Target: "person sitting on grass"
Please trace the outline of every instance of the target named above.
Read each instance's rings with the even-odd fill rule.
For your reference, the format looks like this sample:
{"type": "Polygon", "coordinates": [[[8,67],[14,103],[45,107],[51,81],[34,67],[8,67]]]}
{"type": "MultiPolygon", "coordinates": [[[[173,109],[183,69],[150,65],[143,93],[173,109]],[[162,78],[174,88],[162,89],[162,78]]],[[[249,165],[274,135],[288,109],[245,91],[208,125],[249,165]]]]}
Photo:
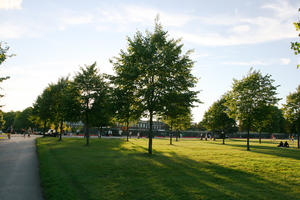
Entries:
{"type": "Polygon", "coordinates": [[[279,147],[283,147],[283,143],[282,140],[278,146],[279,147]]]}
{"type": "Polygon", "coordinates": [[[289,145],[287,141],[286,141],[285,140],[284,147],[287,147],[288,149],[289,145]]]}

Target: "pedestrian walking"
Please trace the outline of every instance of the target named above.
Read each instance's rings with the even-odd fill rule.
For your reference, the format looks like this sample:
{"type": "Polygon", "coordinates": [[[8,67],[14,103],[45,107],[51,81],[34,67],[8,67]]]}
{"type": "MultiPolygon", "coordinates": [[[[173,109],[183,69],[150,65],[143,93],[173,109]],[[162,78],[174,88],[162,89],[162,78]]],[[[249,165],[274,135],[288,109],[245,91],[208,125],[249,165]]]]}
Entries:
{"type": "Polygon", "coordinates": [[[29,138],[32,132],[31,127],[29,127],[28,130],[28,136],[29,138]]]}

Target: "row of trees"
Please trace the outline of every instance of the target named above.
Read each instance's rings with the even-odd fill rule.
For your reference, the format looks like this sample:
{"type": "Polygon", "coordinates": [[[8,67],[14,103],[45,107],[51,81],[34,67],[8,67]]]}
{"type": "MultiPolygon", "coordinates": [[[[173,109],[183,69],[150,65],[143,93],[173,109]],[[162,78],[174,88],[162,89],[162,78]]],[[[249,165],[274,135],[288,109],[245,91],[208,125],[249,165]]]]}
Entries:
{"type": "Polygon", "coordinates": [[[247,150],[250,150],[249,141],[249,134],[250,130],[259,132],[259,142],[261,143],[261,131],[276,132],[281,132],[285,127],[289,127],[291,132],[298,133],[298,148],[299,146],[300,124],[300,85],[296,92],[287,96],[286,104],[284,104],[282,109],[279,109],[276,105],[280,99],[276,97],[276,91],[279,86],[274,86],[274,81],[270,75],[262,75],[261,72],[251,70],[245,77],[240,80],[234,80],[231,90],[222,96],[220,100],[216,101],[205,114],[201,124],[209,130],[218,132],[222,134],[224,143],[226,133],[231,132],[238,127],[236,121],[241,129],[247,131],[247,150]]]}
{"type": "Polygon", "coordinates": [[[152,140],[153,134],[152,128],[153,120],[158,119],[164,120],[174,130],[189,126],[191,119],[191,109],[195,103],[200,102],[197,98],[198,92],[191,89],[196,86],[197,79],[193,76],[191,72],[194,62],[190,59],[189,55],[191,51],[184,53],[182,51],[183,46],[179,40],[169,39],[167,31],[164,31],[160,23],[156,19],[153,33],[147,31],[145,35],[140,32],[136,33],[133,38],[127,38],[128,45],[126,50],[121,50],[119,55],[110,60],[114,67],[115,75],[113,76],[101,74],[96,67],[96,63],[83,67],[72,79],[68,78],[61,78],[57,83],[49,85],[38,97],[33,108],[33,112],[38,120],[45,125],[50,122],[57,124],[57,127],[63,127],[63,122],[82,121],[85,126],[85,130],[86,144],[89,145],[89,126],[100,127],[109,125],[113,121],[117,121],[123,123],[128,128],[130,122],[135,121],[143,117],[149,119],[150,123],[148,152],[152,154],[152,140]]]}

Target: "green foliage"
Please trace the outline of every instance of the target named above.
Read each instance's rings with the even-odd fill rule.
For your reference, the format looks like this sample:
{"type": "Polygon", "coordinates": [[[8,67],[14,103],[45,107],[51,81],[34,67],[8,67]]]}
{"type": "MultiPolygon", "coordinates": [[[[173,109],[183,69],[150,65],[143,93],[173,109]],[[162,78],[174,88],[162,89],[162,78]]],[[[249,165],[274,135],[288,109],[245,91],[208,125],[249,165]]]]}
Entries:
{"type": "Polygon", "coordinates": [[[278,86],[273,85],[274,80],[271,79],[271,75],[267,75],[263,76],[259,71],[252,71],[252,68],[246,77],[241,80],[234,80],[231,91],[226,94],[226,103],[225,103],[228,108],[227,112],[230,117],[234,118],[239,121],[240,125],[246,128],[248,133],[247,138],[247,150],[250,150],[249,145],[249,132],[252,127],[254,129],[255,121],[260,120],[264,113],[263,111],[265,107],[272,106],[276,104],[280,99],[276,98],[276,90],[278,86]]]}
{"type": "Polygon", "coordinates": [[[294,126],[297,132],[300,133],[300,85],[299,85],[295,92],[288,95],[286,99],[286,104],[283,105],[284,115],[286,119],[290,122],[291,126],[294,126]]]}
{"type": "Polygon", "coordinates": [[[9,49],[9,48],[8,46],[4,46],[4,45],[1,41],[0,44],[0,65],[9,57],[13,56],[12,55],[8,55],[7,53],[9,49]]]}
{"type": "Polygon", "coordinates": [[[138,120],[141,116],[142,111],[141,109],[140,100],[135,95],[136,89],[134,85],[134,81],[129,77],[131,76],[127,70],[128,66],[126,66],[126,64],[125,60],[119,59],[116,58],[117,62],[113,63],[115,67],[116,71],[116,76],[112,77],[111,78],[114,88],[112,97],[114,110],[114,115],[117,121],[118,121],[127,125],[125,126],[128,126],[130,122],[133,122],[138,120]]]}
{"type": "Polygon", "coordinates": [[[4,112],[0,111],[0,129],[3,129],[5,126],[6,121],[4,120],[3,113],[4,112]]]}
{"type": "Polygon", "coordinates": [[[71,82],[67,79],[69,78],[60,78],[56,84],[52,85],[50,85],[51,95],[52,93],[53,103],[52,112],[54,119],[55,122],[62,122],[67,121],[71,122],[76,121],[80,118],[78,118],[79,112],[79,105],[77,100],[78,96],[76,94],[77,90],[76,89],[72,87],[71,82]]]}
{"type": "Polygon", "coordinates": [[[92,124],[106,124],[104,119],[109,119],[106,114],[101,120],[97,121],[99,116],[98,112],[100,112],[102,108],[104,108],[108,100],[107,98],[108,96],[108,84],[102,75],[101,76],[96,66],[96,62],[91,65],[86,65],[85,68],[81,68],[81,71],[77,73],[75,77],[74,76],[73,86],[78,92],[78,97],[80,108],[80,114],[81,112],[80,118],[85,125],[86,132],[87,146],[89,143],[89,126],[92,124]]]}
{"type": "Polygon", "coordinates": [[[14,121],[14,126],[13,124],[14,129],[15,129],[19,130],[23,128],[28,129],[29,127],[33,128],[35,125],[32,120],[32,115],[33,109],[32,107],[28,107],[21,112],[17,112],[16,117],[14,121]]]}
{"type": "MultiPolygon", "coordinates": [[[[291,42],[291,48],[294,52],[295,56],[296,55],[300,54],[300,43],[298,42],[291,42]]],[[[299,22],[295,22],[293,23],[296,29],[296,31],[299,31],[300,29],[300,22],[298,21],[299,22]]],[[[300,65],[298,63],[297,67],[299,68],[300,65]]],[[[299,11],[300,13],[300,8],[299,11]]],[[[299,36],[300,38],[300,33],[299,36]]]]}
{"type": "Polygon", "coordinates": [[[17,112],[9,111],[11,112],[3,112],[3,118],[5,122],[5,124],[3,128],[5,130],[9,129],[12,125],[13,126],[15,118],[17,114],[17,112]]]}
{"type": "Polygon", "coordinates": [[[170,115],[163,118],[163,122],[167,124],[170,128],[171,131],[175,130],[176,131],[180,131],[185,130],[191,127],[192,117],[191,111],[189,108],[188,110],[179,114],[177,114],[173,116],[170,115]]]}
{"type": "Polygon", "coordinates": [[[98,92],[98,95],[95,100],[93,106],[91,110],[91,124],[94,126],[98,127],[102,127],[111,125],[112,120],[113,116],[114,103],[112,99],[112,88],[110,88],[108,83],[107,83],[100,74],[102,86],[101,91],[98,92]]]}
{"type": "Polygon", "coordinates": [[[283,111],[276,106],[265,106],[263,107],[257,111],[256,118],[253,123],[254,125],[254,130],[258,131],[259,132],[280,133],[285,133],[285,120],[283,116],[283,111]]]}
{"type": "Polygon", "coordinates": [[[231,91],[227,95],[225,104],[229,107],[227,112],[230,116],[243,123],[247,128],[251,128],[253,124],[251,123],[261,115],[260,109],[266,106],[271,106],[276,104],[280,100],[276,96],[276,90],[278,86],[273,85],[274,81],[269,74],[264,76],[258,71],[254,71],[250,70],[247,76],[240,80],[234,80],[231,91]]]}
{"type": "Polygon", "coordinates": [[[235,120],[229,117],[226,112],[228,109],[225,104],[226,102],[225,96],[223,96],[220,100],[216,101],[209,109],[209,110],[205,112],[202,122],[203,126],[205,126],[208,130],[213,131],[215,131],[227,133],[234,131],[236,131],[236,124],[235,120]]]}
{"type": "Polygon", "coordinates": [[[78,97],[76,89],[72,87],[72,85],[68,78],[60,78],[57,83],[51,84],[46,88],[44,89],[43,93],[39,96],[34,104],[33,114],[36,116],[36,120],[38,120],[45,125],[50,122],[56,124],[56,125],[60,123],[61,125],[66,121],[72,122],[73,121],[77,121],[79,118],[79,106],[78,102],[76,98],[78,97]]]}
{"type": "Polygon", "coordinates": [[[136,33],[133,38],[127,38],[128,46],[126,51],[121,50],[119,57],[114,59],[114,69],[116,73],[122,80],[122,85],[126,85],[128,83],[136,101],[138,100],[138,110],[150,119],[149,144],[149,153],[152,153],[152,127],[153,117],[157,117],[167,115],[167,106],[174,102],[176,104],[176,99],[170,100],[169,95],[175,91],[179,94],[185,96],[185,105],[192,107],[193,103],[198,101],[197,98],[197,92],[190,90],[195,86],[197,79],[190,73],[194,63],[189,57],[190,51],[185,54],[182,53],[183,44],[180,44],[180,40],[168,39],[168,34],[166,30],[165,32],[157,19],[155,23],[155,28],[153,33],[147,31],[145,35],[140,32],[136,33]]]}
{"type": "Polygon", "coordinates": [[[33,109],[33,114],[37,116],[39,116],[40,120],[44,121],[45,122],[49,120],[50,121],[54,121],[52,114],[52,105],[54,101],[52,97],[52,93],[49,85],[47,88],[45,88],[41,95],[38,96],[37,99],[34,104],[33,109]]]}
{"type": "MultiPolygon", "coordinates": [[[[2,42],[0,42],[0,65],[9,57],[14,56],[12,55],[8,55],[7,52],[9,49],[9,47],[8,46],[4,46],[2,42]]],[[[0,77],[0,83],[4,81],[5,80],[9,79],[9,76],[5,77],[0,77]]],[[[0,95],[0,97],[3,97],[3,95],[0,95]]]]}
{"type": "MultiPolygon", "coordinates": [[[[190,127],[191,125],[192,120],[191,107],[193,107],[193,105],[191,105],[191,101],[186,100],[192,98],[186,93],[180,93],[176,91],[170,91],[166,96],[164,102],[164,110],[162,114],[162,118],[165,123],[169,126],[171,130],[184,130],[190,127]]],[[[196,102],[201,102],[197,100],[196,100],[196,102]]]]}

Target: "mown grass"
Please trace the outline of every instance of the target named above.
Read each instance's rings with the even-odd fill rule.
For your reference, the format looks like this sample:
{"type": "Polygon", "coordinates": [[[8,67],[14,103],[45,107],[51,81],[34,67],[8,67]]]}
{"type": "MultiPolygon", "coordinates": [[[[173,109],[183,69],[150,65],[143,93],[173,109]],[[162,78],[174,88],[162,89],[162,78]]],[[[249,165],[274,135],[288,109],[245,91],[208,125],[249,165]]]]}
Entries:
{"type": "Polygon", "coordinates": [[[147,139],[132,139],[128,142],[121,139],[92,139],[89,147],[85,146],[85,140],[74,138],[64,138],[62,142],[58,142],[56,138],[39,138],[37,142],[40,165],[40,171],[44,195],[47,200],[70,199],[98,199],[117,200],[121,199],[156,200],[176,199],[180,200],[191,199],[300,199],[300,150],[293,148],[278,148],[270,141],[264,141],[262,145],[255,141],[251,141],[251,151],[246,151],[245,140],[228,140],[226,145],[222,145],[220,141],[181,140],[170,145],[168,139],[155,139],[153,155],[147,155],[147,139]]]}

